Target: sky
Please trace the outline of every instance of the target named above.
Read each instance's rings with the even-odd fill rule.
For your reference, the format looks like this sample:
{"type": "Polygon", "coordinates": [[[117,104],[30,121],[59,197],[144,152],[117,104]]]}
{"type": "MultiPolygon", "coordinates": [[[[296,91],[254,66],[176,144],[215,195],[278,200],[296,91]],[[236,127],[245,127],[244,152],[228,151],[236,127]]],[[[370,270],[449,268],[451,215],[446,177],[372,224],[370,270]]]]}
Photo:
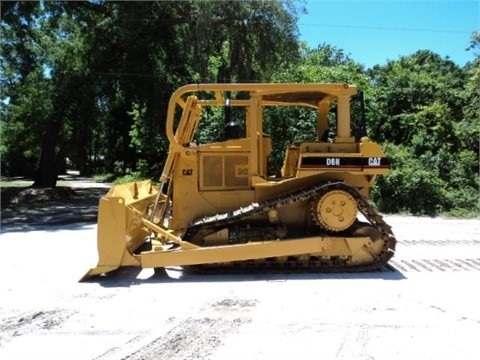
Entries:
{"type": "Polygon", "coordinates": [[[382,1],[348,0],[306,0],[304,4],[309,14],[300,16],[298,23],[301,40],[306,41],[312,49],[324,43],[343,50],[353,60],[370,68],[376,65],[384,65],[389,60],[397,60],[402,56],[409,56],[419,50],[429,50],[462,66],[475,58],[472,50],[466,51],[470,43],[472,31],[480,30],[480,0],[386,0],[382,1]]]}

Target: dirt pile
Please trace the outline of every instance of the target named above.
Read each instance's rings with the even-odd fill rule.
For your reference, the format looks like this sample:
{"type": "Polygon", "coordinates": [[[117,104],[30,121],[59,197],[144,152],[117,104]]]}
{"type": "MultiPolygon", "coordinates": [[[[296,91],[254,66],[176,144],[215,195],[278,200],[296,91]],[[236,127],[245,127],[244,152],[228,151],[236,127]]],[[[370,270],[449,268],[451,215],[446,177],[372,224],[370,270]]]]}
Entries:
{"type": "Polygon", "coordinates": [[[25,205],[39,202],[62,201],[69,201],[78,198],[79,196],[75,190],[69,187],[43,188],[38,188],[30,187],[26,188],[22,187],[5,187],[1,189],[1,207],[7,207],[12,205],[23,204],[25,205]]]}

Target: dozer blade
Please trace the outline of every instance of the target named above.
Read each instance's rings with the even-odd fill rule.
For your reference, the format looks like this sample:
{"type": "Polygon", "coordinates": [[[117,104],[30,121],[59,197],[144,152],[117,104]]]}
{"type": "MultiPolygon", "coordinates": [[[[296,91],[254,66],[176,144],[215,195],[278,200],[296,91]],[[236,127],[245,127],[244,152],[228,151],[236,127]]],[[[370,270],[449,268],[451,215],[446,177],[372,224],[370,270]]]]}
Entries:
{"type": "Polygon", "coordinates": [[[113,271],[119,268],[119,266],[105,266],[97,265],[96,267],[92,268],[89,270],[87,272],[79,281],[80,282],[86,281],[94,277],[113,271]]]}
{"type": "Polygon", "coordinates": [[[144,181],[113,186],[105,196],[100,199],[98,211],[97,232],[97,245],[99,261],[96,267],[90,269],[79,281],[83,281],[95,276],[103,274],[117,269],[121,266],[141,266],[140,262],[132,253],[143,244],[148,235],[148,230],[144,227],[141,214],[146,214],[149,206],[154,203],[159,189],[148,181],[144,181]]]}

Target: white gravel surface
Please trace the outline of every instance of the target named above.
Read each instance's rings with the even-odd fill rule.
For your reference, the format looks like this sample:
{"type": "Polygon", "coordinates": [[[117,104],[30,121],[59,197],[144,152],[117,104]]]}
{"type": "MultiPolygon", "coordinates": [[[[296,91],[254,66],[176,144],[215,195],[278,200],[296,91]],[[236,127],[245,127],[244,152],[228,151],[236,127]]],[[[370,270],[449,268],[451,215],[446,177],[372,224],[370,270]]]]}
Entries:
{"type": "Polygon", "coordinates": [[[386,221],[392,225],[398,240],[397,253],[391,263],[395,268],[364,274],[292,274],[204,275],[185,272],[173,267],[166,272],[128,268],[88,283],[77,283],[78,279],[97,262],[95,225],[79,224],[66,227],[41,228],[33,231],[4,232],[0,234],[1,259],[0,264],[0,359],[102,359],[171,359],[331,359],[356,360],[379,359],[446,359],[479,360],[480,318],[480,220],[458,220],[387,216],[386,221]]]}

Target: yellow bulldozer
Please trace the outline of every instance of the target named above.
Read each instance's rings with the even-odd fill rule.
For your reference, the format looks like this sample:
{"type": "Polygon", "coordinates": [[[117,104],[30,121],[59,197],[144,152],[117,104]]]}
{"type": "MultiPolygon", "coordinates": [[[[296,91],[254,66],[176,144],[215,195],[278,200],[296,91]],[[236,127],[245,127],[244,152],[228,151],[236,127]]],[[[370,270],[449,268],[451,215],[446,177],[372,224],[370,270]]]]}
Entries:
{"type": "MultiPolygon", "coordinates": [[[[197,265],[201,267],[268,266],[314,269],[318,271],[368,271],[384,266],[394,254],[396,241],[390,227],[367,201],[376,176],[389,172],[388,159],[378,144],[369,140],[359,126],[352,129],[352,117],[363,119],[363,106],[352,105],[363,101],[355,86],[347,84],[237,83],[233,84],[196,84],[183,86],[172,94],[167,112],[166,132],[169,142],[169,152],[158,185],[149,180],[113,186],[99,202],[97,237],[99,264],[87,272],[82,280],[110,272],[123,266],[150,268],[197,265]],[[277,154],[285,153],[282,167],[274,172],[269,166],[273,140],[265,129],[264,119],[270,108],[295,107],[298,111],[282,112],[288,114],[309,114],[317,127],[310,139],[291,142],[277,154]],[[210,141],[200,142],[198,134],[203,124],[212,124],[212,114],[220,113],[225,118],[220,138],[210,141]]],[[[276,126],[270,109],[270,126],[276,126]]]]}

